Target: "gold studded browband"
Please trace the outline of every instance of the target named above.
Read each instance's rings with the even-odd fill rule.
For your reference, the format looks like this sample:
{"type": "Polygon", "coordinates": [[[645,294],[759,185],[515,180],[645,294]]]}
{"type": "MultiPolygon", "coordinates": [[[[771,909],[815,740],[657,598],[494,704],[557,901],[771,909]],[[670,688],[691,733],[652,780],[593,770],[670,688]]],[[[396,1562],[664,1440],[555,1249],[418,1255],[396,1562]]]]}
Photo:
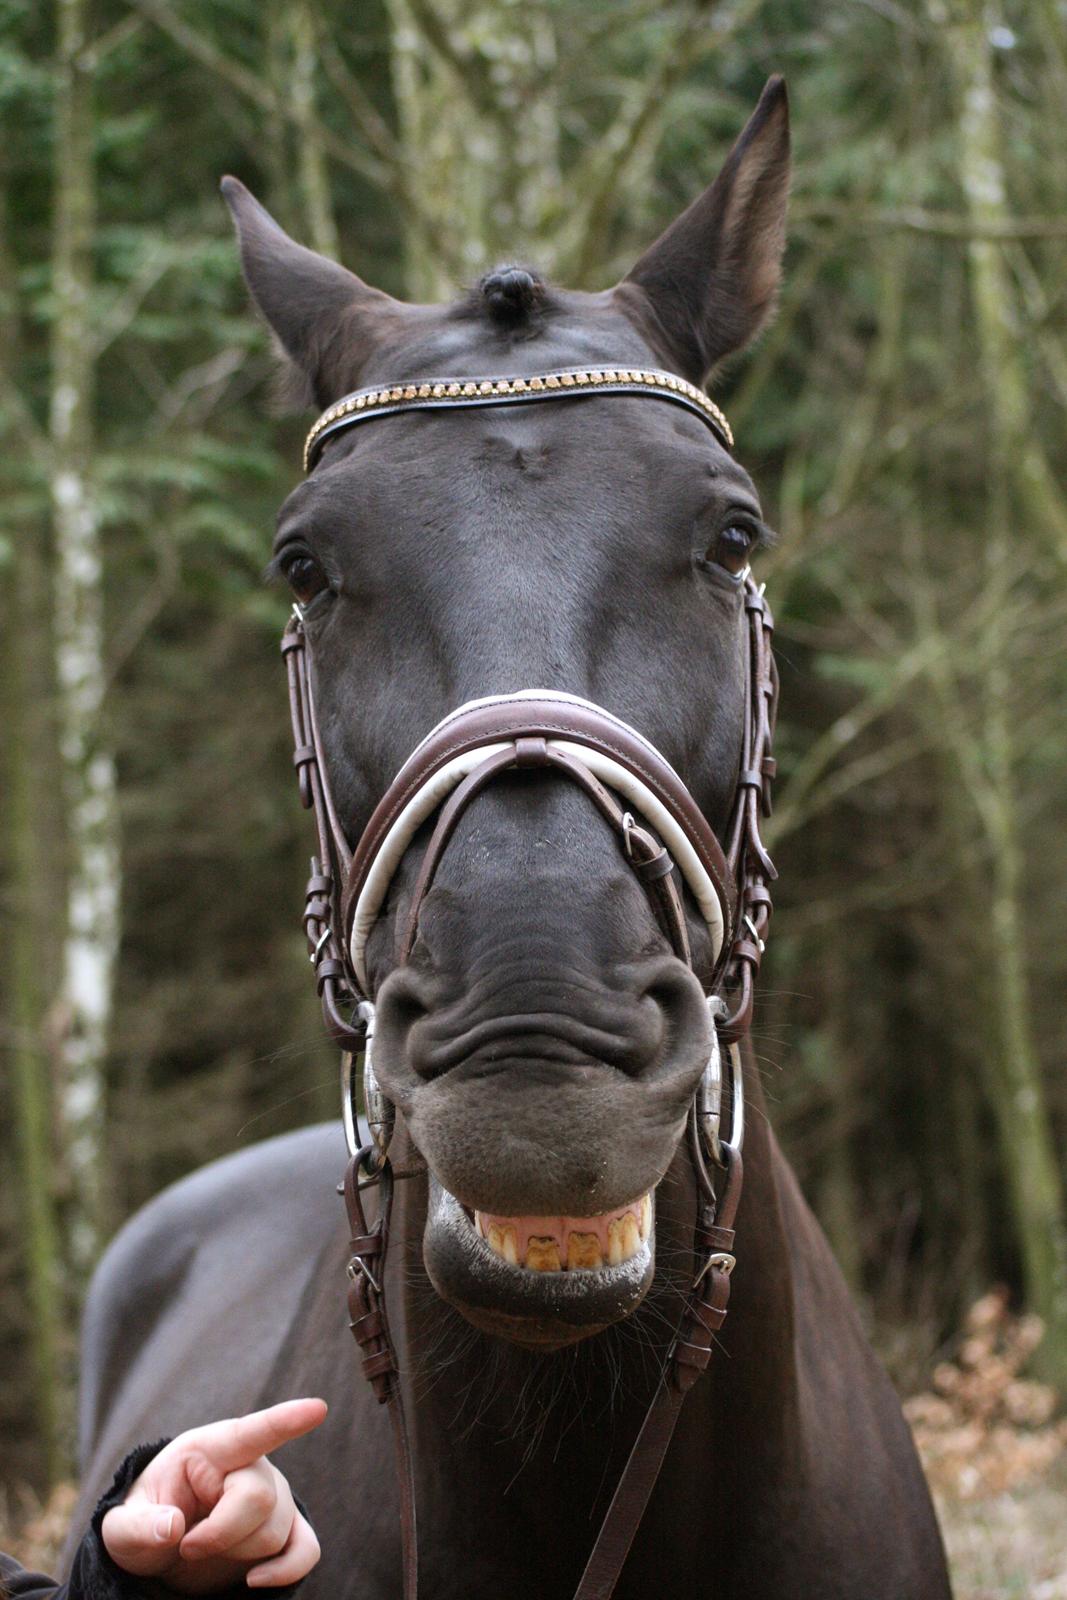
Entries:
{"type": "Polygon", "coordinates": [[[647,394],[682,405],[702,418],[728,450],[733,450],[733,435],[724,414],[701,389],[679,376],[660,370],[607,367],[563,370],[537,375],[508,378],[431,379],[359,390],[342,397],[323,412],[311,428],[305,444],[304,471],[310,473],[327,438],[369,418],[409,410],[428,410],[455,406],[468,407],[505,404],[604,393],[647,394]]]}

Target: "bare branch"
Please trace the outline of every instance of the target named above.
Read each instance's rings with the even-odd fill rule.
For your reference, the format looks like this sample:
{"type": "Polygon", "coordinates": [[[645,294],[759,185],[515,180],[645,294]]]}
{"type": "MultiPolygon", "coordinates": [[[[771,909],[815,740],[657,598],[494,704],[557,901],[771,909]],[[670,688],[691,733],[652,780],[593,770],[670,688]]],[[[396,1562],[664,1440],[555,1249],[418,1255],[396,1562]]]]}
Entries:
{"type": "MultiPolygon", "coordinates": [[[[928,740],[920,735],[907,735],[854,758],[844,766],[832,771],[816,788],[808,790],[806,799],[798,799],[797,804],[780,807],[774,831],[776,847],[785,838],[810,823],[812,819],[858,789],[874,782],[907,763],[928,747],[928,740]]],[[[785,790],[788,802],[789,788],[785,790]]]]}
{"type": "Polygon", "coordinates": [[[711,26],[710,6],[699,0],[682,20],[670,45],[663,49],[656,69],[618,114],[613,124],[571,175],[569,186],[574,194],[585,196],[573,233],[574,241],[568,252],[569,276],[577,283],[583,283],[605,253],[607,235],[625,174],[639,154],[655,139],[667,109],[669,95],[700,58],[717,50],[758,10],[763,0],[744,0],[720,30],[711,26]]]}
{"type": "Polygon", "coordinates": [[[166,0],[129,0],[130,4],[146,16],[196,60],[213,71],[255,105],[302,128],[312,127],[324,151],[342,164],[382,188],[397,202],[423,246],[440,254],[443,242],[436,236],[433,222],[418,203],[404,163],[395,148],[380,160],[355,148],[317,118],[306,119],[302,111],[238,62],[229,57],[175,13],[166,0]]]}
{"type": "Polygon", "coordinates": [[[968,215],[915,206],[895,208],[857,205],[847,200],[842,201],[795,198],[791,204],[792,222],[835,222],[857,231],[873,228],[908,230],[961,240],[966,243],[976,240],[1067,239],[1067,218],[1044,216],[1020,216],[980,222],[968,215]]]}
{"type": "MultiPolygon", "coordinates": [[[[270,85],[262,81],[241,63],[226,55],[176,13],[165,0],[129,0],[130,4],[152,21],[196,60],[227,82],[243,96],[267,111],[295,123],[301,120],[299,112],[270,85]]],[[[344,165],[392,192],[395,177],[377,161],[351,146],[316,118],[313,125],[324,149],[344,165]]]]}
{"type": "MultiPolygon", "coordinates": [[[[398,169],[404,169],[407,163],[402,147],[391,130],[348,67],[332,37],[317,26],[316,47],[320,63],[333,86],[344,98],[351,114],[362,136],[383,162],[398,169]]],[[[316,24],[321,20],[316,16],[316,24]]]]}
{"type": "Polygon", "coordinates": [[[147,255],[139,270],[126,286],[116,295],[107,311],[101,318],[91,344],[91,358],[96,361],[131,325],[147,296],[165,274],[174,261],[172,252],[158,245],[147,255]]]}
{"type": "Polygon", "coordinates": [[[91,72],[96,70],[101,62],[109,53],[137,35],[142,30],[144,23],[142,18],[135,16],[129,16],[122,18],[91,41],[81,55],[81,61],[84,69],[91,72]]]}
{"type": "Polygon", "coordinates": [[[249,358],[249,351],[236,347],[227,347],[205,361],[185,370],[173,384],[168,387],[160,397],[149,432],[154,435],[165,431],[173,426],[196,398],[208,394],[210,411],[215,396],[241,368],[249,358]]]}
{"type": "Polygon", "coordinates": [[[449,32],[438,12],[427,0],[405,0],[408,9],[428,45],[449,68],[467,94],[473,106],[485,116],[500,120],[504,113],[496,95],[483,58],[472,51],[463,51],[449,32]]]}

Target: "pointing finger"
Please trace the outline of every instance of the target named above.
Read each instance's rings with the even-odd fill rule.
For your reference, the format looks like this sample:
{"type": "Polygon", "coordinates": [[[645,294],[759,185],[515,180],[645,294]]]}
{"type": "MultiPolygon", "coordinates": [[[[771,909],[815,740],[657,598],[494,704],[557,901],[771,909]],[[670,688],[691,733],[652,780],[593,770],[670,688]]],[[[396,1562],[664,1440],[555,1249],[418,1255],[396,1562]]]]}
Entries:
{"type": "Polygon", "coordinates": [[[194,1430],[196,1444],[214,1467],[224,1474],[252,1464],[261,1456],[268,1454],[286,1442],[310,1432],[323,1421],[327,1413],[326,1403],[320,1399],[307,1398],[287,1401],[241,1417],[217,1422],[194,1430]]]}

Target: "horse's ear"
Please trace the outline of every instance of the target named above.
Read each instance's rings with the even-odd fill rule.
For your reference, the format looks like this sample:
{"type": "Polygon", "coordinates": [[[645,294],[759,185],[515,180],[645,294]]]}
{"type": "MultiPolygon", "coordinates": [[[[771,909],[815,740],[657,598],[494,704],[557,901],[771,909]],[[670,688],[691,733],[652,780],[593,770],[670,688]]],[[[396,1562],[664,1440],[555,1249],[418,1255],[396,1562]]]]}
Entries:
{"type": "Polygon", "coordinates": [[[238,179],[227,175],[219,185],[236,227],[245,279],[253,300],[298,374],[303,401],[323,407],[358,384],[359,370],[401,305],[382,292],[371,288],[345,267],[294,242],[238,179]]]}
{"type": "Polygon", "coordinates": [[[682,376],[700,384],[721,358],[744,347],[761,329],[773,312],[781,275],[790,170],[788,97],[784,80],[776,75],[767,82],[756,108],[731,151],[718,178],[654,243],[615,291],[618,302],[636,321],[682,376]]]}

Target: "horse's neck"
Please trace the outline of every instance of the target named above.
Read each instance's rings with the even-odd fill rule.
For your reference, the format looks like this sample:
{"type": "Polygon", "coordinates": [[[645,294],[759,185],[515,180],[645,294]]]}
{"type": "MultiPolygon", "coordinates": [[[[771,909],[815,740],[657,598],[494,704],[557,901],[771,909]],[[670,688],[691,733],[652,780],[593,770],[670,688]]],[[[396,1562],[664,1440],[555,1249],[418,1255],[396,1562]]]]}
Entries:
{"type": "MultiPolygon", "coordinates": [[[[402,1363],[407,1371],[406,1396],[415,1448],[421,1546],[432,1563],[434,1549],[466,1548],[493,1573],[514,1571],[519,1596],[523,1575],[539,1571],[538,1550],[561,1575],[579,1573],[660,1377],[691,1273],[695,1190],[684,1147],[657,1196],[657,1282],[646,1303],[626,1324],[550,1357],[534,1357],[478,1334],[438,1299],[422,1272],[420,1242],[426,1206],[421,1184],[403,1184],[397,1217],[405,1261],[402,1363]]],[[[670,1545],[681,1582],[706,1538],[723,1531],[744,1499],[768,1496],[795,1451],[798,1424],[790,1244],[782,1220],[774,1169],[777,1156],[758,1101],[752,1106],[731,1308],[708,1370],[686,1399],[663,1473],[663,1488],[649,1512],[650,1532],[665,1503],[690,1505],[686,1521],[673,1520],[670,1545]]]]}

